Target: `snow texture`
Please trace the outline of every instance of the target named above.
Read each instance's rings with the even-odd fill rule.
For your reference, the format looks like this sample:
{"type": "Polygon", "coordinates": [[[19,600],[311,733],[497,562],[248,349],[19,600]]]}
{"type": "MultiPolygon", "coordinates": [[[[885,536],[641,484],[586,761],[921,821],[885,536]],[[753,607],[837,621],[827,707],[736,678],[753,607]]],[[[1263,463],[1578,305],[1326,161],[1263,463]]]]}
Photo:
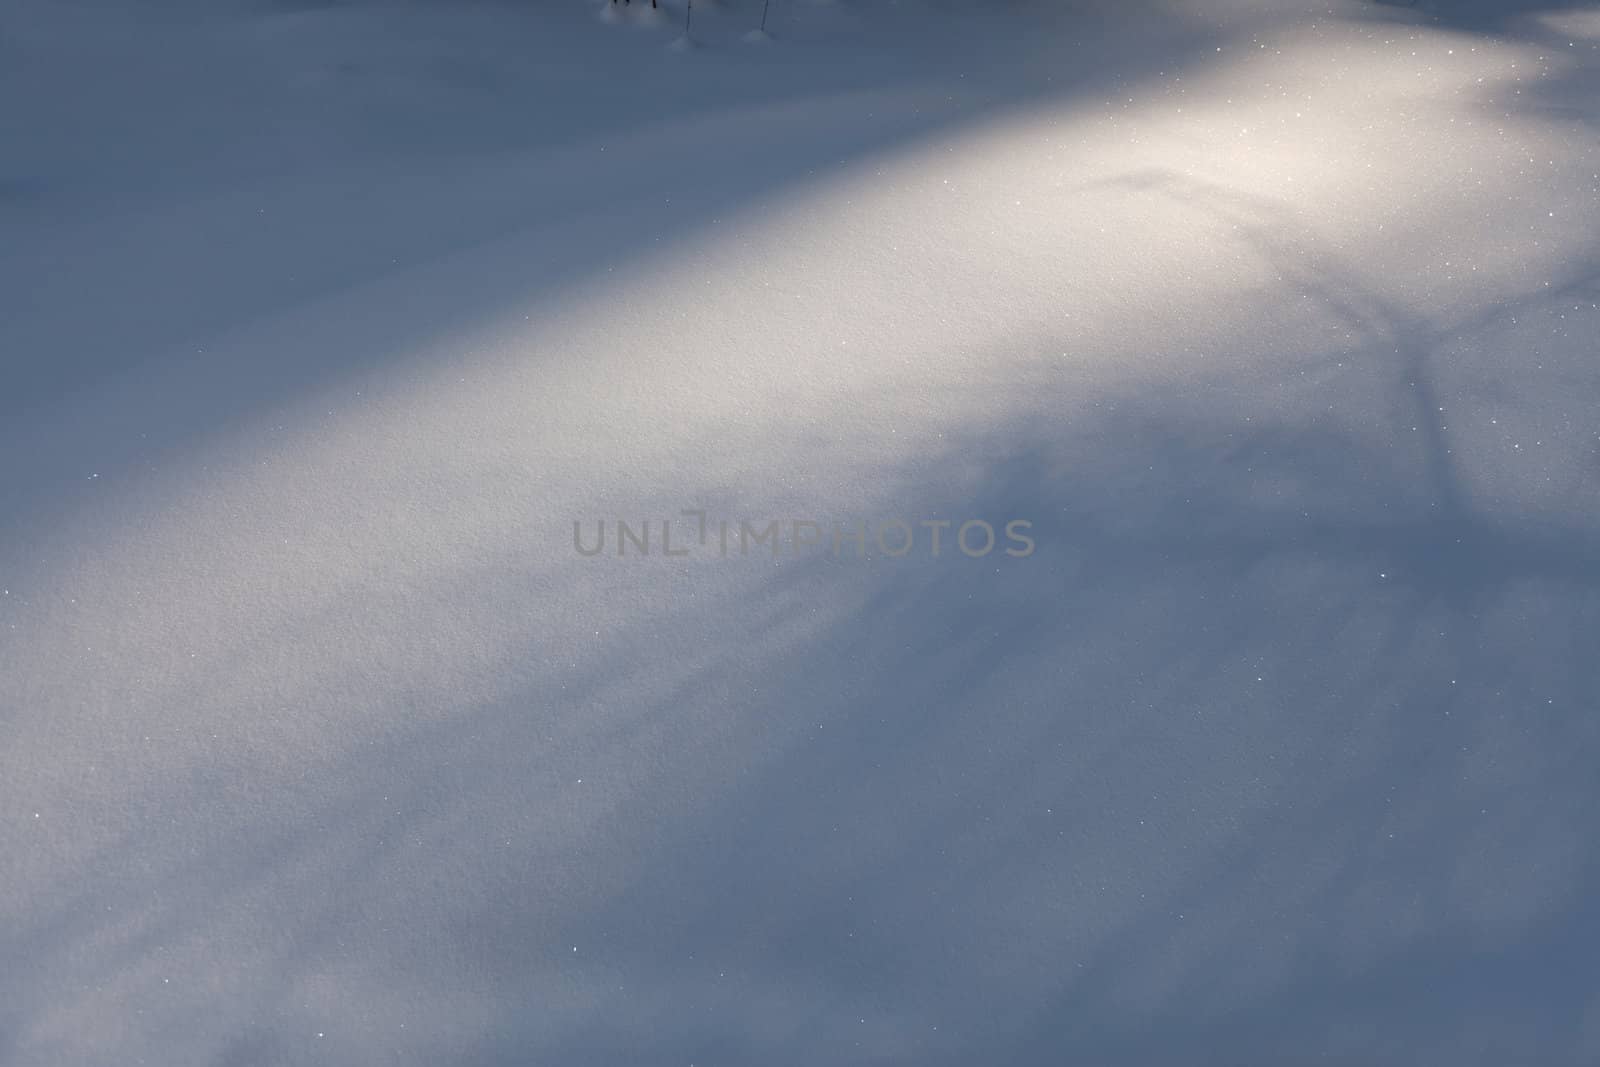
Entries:
{"type": "Polygon", "coordinates": [[[775,1],[761,48],[757,0],[696,4],[685,51],[682,7],[559,2],[7,1],[0,9],[0,1055],[6,1067],[151,1064],[1345,1064],[1455,1067],[1600,1063],[1600,655],[1600,11],[1560,3],[775,1]],[[843,544],[721,555],[692,539],[688,509],[720,522],[814,519],[826,538],[902,518],[920,540],[903,558],[843,544]],[[1032,555],[927,550],[932,520],[1031,523],[1032,555]],[[616,556],[616,519],[655,527],[651,556],[616,556]],[[573,545],[604,519],[614,540],[592,559],[573,545]]]}

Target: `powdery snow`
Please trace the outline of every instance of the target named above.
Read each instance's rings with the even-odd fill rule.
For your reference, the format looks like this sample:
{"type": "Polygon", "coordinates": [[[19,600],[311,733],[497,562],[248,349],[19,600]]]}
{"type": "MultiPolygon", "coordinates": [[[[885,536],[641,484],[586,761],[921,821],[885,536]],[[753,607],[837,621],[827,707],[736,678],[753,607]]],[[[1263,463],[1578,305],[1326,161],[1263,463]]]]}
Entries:
{"type": "Polygon", "coordinates": [[[1600,800],[1600,427],[1600,16],[1586,8],[1238,2],[1202,5],[775,3],[759,49],[755,0],[696,5],[689,51],[675,3],[651,26],[599,4],[12,4],[0,22],[0,1063],[129,1063],[1148,1063],[1583,1064],[1600,1057],[1594,812],[1600,800]],[[686,509],[718,523],[779,524],[785,544],[722,557],[686,509]],[[616,557],[617,519],[652,529],[650,558],[616,557]],[[951,547],[969,519],[1000,532],[982,559],[951,547]],[[918,540],[890,559],[873,536],[899,518],[918,540]],[[1008,556],[1003,526],[1020,518],[1036,550],[1008,556]],[[573,545],[606,521],[608,550],[587,559],[573,545]],[[794,550],[795,520],[815,521],[823,544],[794,550]]]}

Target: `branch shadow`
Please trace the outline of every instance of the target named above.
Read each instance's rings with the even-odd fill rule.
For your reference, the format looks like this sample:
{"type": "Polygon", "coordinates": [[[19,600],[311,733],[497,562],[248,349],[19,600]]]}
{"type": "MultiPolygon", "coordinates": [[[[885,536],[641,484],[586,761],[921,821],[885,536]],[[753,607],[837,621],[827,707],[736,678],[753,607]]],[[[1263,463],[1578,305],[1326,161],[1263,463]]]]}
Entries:
{"type": "MultiPolygon", "coordinates": [[[[47,1051],[91,994],[64,984],[83,960],[174,1048],[199,1029],[230,1065],[392,1054],[392,1062],[1133,1063],[1345,1060],[1363,1063],[1581,1063],[1593,1051],[1600,878],[1591,837],[1600,670],[1584,641],[1600,629],[1600,527],[1584,512],[1524,510],[1484,491],[1463,440],[1483,432],[1443,418],[1461,391],[1443,357],[1596,285],[1594,264],[1574,263],[1566,280],[1441,323],[1386,295],[1296,227],[1278,204],[1169,171],[1138,170],[1114,186],[1224,222],[1353,338],[1300,362],[1348,361],[1385,402],[1367,423],[1270,402],[1274,382],[1203,378],[1184,396],[1129,391],[1093,414],[1065,390],[1015,386],[1004,422],[963,428],[939,453],[889,472],[874,516],[1029,519],[1039,549],[1028,558],[836,558],[501,561],[433,580],[467,603],[527,582],[573,613],[558,637],[522,636],[509,655],[477,664],[503,691],[439,709],[425,692],[395,701],[395,725],[357,746],[333,745],[302,772],[205,766],[189,781],[153,783],[129,834],[71,869],[75,880],[0,934],[6,1032],[47,1051]],[[646,573],[663,599],[594,632],[582,597],[646,573]],[[201,1020],[158,1006],[166,962],[199,952],[201,1020]]],[[[397,596],[374,587],[345,590],[339,615],[271,620],[263,646],[412,610],[443,632],[454,620],[422,591],[397,596]]],[[[180,679],[151,687],[154,704],[222,700],[180,679]]],[[[718,506],[769,515],[774,501],[728,493],[718,506]]],[[[294,690],[244,707],[266,719],[294,690]]],[[[665,494],[640,508],[665,515],[683,503],[665,494]]]]}

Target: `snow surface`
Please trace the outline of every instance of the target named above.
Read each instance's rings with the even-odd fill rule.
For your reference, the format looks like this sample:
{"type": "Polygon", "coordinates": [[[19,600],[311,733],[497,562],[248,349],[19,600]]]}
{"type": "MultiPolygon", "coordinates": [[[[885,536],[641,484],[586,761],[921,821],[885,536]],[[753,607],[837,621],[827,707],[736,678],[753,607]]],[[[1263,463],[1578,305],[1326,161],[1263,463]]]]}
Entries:
{"type": "Polygon", "coordinates": [[[760,46],[756,0],[697,3],[687,51],[675,2],[655,19],[591,2],[5,2],[0,35],[0,1064],[1579,1064],[1600,1062],[1600,656],[1600,12],[1586,5],[1323,2],[964,4],[777,1],[760,46]],[[684,508],[735,521],[1030,520],[1032,556],[803,552],[580,557],[573,522],[681,520],[684,508]]]}

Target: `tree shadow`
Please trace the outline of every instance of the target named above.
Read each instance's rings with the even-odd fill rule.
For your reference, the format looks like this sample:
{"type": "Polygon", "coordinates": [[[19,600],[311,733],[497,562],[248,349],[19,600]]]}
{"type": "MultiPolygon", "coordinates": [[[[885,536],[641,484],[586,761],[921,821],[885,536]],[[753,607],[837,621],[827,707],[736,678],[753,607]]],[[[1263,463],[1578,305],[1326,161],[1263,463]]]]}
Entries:
{"type": "MultiPolygon", "coordinates": [[[[1109,187],[1221,223],[1345,332],[1280,373],[1347,363],[1379,403],[1372,412],[1319,414],[1315,376],[1284,401],[1285,382],[1228,369],[1191,377],[1182,393],[1127,387],[1092,409],[1066,387],[1006,382],[1005,419],[961,426],[935,451],[868,474],[882,485],[850,518],[1028,518],[1039,548],[1028,558],[848,558],[579,560],[568,552],[566,520],[529,519],[527,548],[396,590],[375,579],[330,596],[322,614],[268,618],[214,652],[220,663],[407,618],[424,638],[392,655],[449,684],[383,677],[387,661],[348,665],[353,676],[219,691],[209,669],[142,682],[128,729],[161,707],[227,706],[257,731],[315,704],[311,743],[267,767],[193,760],[190,779],[143,781],[128,833],[68,867],[71,876],[0,931],[0,958],[14,962],[1,1011],[16,1054],[63,1046],[86,1005],[147,1013],[159,1044],[213,1047],[235,1065],[392,1053],[392,1062],[1148,1063],[1344,1060],[1363,1063],[1582,1062],[1591,1047],[1598,880],[1590,834],[1600,670],[1583,641],[1600,628],[1600,528],[1581,507],[1537,510],[1486,492],[1470,447],[1489,432],[1445,417],[1465,390],[1447,357],[1595,285],[1594,264],[1574,262],[1562,280],[1443,321],[1376,287],[1271,201],[1166,169],[1122,174],[1109,187]],[[559,624],[512,623],[504,649],[452,645],[465,613],[529,587],[559,624]],[[391,714],[381,730],[340,718],[373,691],[391,714]],[[158,999],[168,977],[192,984],[177,1009],[158,999]],[[619,587],[635,590],[636,611],[605,617],[619,587]],[[74,985],[90,959],[99,989],[74,985]]],[[[745,485],[713,502],[735,516],[785,514],[805,504],[745,485]]],[[[664,516],[689,503],[671,489],[633,507],[664,516]]],[[[836,426],[785,439],[792,457],[806,457],[836,426]]],[[[1269,347],[1273,340],[1205,335],[1198,345],[1269,347]]],[[[1071,336],[996,341],[1066,352],[1071,336]]]]}
{"type": "Polygon", "coordinates": [[[1577,125],[1577,136],[1591,137],[1596,123],[1593,108],[1586,106],[1600,71],[1600,25],[1593,17],[1593,4],[1582,0],[1423,0],[1419,2],[1386,4],[1380,0],[1386,14],[1436,29],[1465,33],[1504,43],[1534,46],[1540,50],[1532,78],[1524,77],[1496,92],[1492,103],[1509,114],[1525,116],[1560,125],[1577,125]]]}

